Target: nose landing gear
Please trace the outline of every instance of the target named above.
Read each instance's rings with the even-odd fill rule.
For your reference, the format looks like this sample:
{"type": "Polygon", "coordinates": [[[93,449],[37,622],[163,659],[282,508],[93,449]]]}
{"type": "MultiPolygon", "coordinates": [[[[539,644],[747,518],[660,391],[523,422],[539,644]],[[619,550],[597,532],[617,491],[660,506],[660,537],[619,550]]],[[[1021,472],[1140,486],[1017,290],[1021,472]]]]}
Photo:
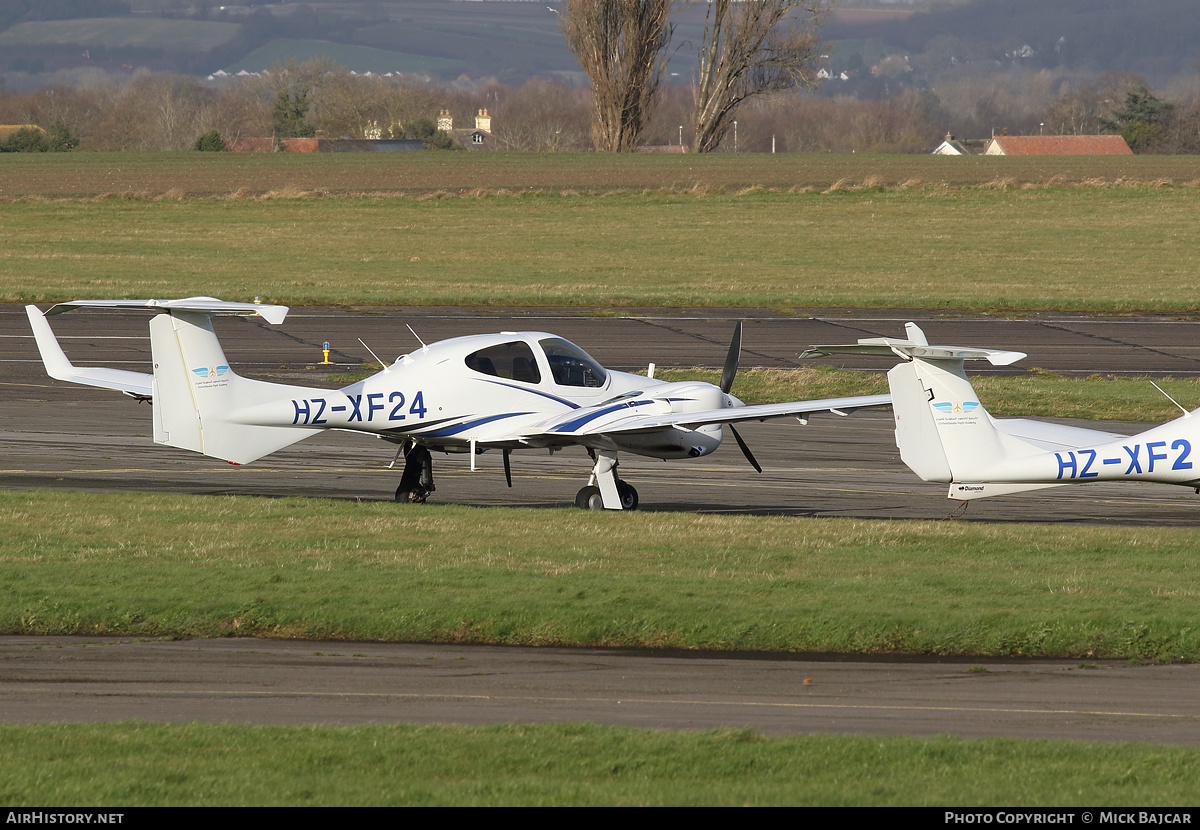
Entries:
{"type": "MultiPolygon", "coordinates": [[[[575,506],[582,509],[599,510],[604,508],[603,500],[600,489],[592,484],[581,489],[578,493],[575,500],[575,506]]],[[[634,487],[623,480],[618,479],[616,483],[621,505],[619,509],[628,510],[637,510],[639,499],[637,491],[634,487]]]]}
{"type": "Polygon", "coordinates": [[[598,510],[602,509],[617,510],[636,510],[639,503],[638,493],[634,487],[617,477],[616,470],[618,465],[616,453],[604,450],[588,450],[596,462],[593,469],[591,483],[579,491],[575,500],[575,505],[582,509],[598,510]]]}

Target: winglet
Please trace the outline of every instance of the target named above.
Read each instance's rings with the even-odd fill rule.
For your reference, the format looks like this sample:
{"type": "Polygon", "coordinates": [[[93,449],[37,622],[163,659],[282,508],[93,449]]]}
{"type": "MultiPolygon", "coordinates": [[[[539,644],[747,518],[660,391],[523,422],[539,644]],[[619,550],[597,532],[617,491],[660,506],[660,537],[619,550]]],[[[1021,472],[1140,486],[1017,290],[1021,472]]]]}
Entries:
{"type": "Polygon", "coordinates": [[[53,333],[43,313],[34,305],[26,305],[25,309],[33,331],[38,348],[48,375],[52,378],[69,381],[74,379],[75,367],[66,356],[53,333]]]}

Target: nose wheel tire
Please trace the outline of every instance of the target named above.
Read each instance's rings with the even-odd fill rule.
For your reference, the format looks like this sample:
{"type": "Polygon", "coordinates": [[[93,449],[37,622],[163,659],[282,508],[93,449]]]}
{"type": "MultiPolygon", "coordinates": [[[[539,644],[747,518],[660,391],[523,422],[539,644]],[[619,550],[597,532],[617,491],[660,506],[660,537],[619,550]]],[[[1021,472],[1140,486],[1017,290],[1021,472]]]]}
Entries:
{"type": "Polygon", "coordinates": [[[599,510],[603,509],[602,497],[599,488],[595,486],[586,486],[579,491],[575,499],[575,506],[581,509],[590,510],[599,510]]]}

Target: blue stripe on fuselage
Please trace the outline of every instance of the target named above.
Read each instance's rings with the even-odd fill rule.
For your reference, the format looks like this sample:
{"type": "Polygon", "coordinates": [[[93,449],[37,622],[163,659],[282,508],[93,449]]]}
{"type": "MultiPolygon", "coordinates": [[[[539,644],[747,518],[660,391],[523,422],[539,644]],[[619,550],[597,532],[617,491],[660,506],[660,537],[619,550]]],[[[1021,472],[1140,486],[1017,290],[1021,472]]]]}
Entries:
{"type": "Polygon", "coordinates": [[[630,408],[652,404],[653,400],[633,400],[623,402],[589,413],[564,424],[554,427],[553,432],[572,432],[596,419],[625,408],[630,408]]]}
{"type": "Polygon", "coordinates": [[[517,412],[500,414],[471,420],[455,426],[430,432],[412,433],[424,437],[430,436],[435,437],[448,437],[481,425],[505,419],[532,414],[528,412],[517,412]]]}

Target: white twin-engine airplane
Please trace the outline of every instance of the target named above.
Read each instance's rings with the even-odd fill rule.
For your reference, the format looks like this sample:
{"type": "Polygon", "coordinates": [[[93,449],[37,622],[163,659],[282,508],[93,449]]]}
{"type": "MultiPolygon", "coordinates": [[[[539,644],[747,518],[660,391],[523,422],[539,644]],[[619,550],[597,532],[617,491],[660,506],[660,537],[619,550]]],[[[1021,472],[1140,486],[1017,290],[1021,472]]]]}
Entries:
{"type": "Polygon", "coordinates": [[[320,431],[335,429],[374,434],[398,445],[407,460],[395,500],[420,503],[434,490],[430,450],[471,454],[472,470],[478,452],[501,450],[507,483],[512,486],[509,456],[513,450],[540,449],[552,452],[575,444],[584,447],[595,461],[590,483],[578,492],[575,505],[588,509],[636,509],[638,492],[617,476],[619,451],[663,459],[697,458],[717,450],[726,424],[749,462],[762,471],[732,423],[794,416],[804,421],[807,414],[825,410],[844,415],[857,408],[889,405],[890,395],[878,395],[748,406],[730,394],[740,352],[741,324],[737,324],[719,386],[701,382],[669,382],[605,369],[578,346],[546,332],[515,332],[459,337],[420,347],[369,378],[338,390],[285,385],[242,378],[229,365],[211,323],[216,314],[258,315],[273,324],[282,323],[288,308],[198,297],[178,300],[86,300],[56,304],[44,314],[34,305],[25,307],[47,372],[55,379],[116,390],[153,404],[154,441],[238,464],[246,464],[320,431]],[[73,366],[59,345],[45,317],[82,308],[141,309],[155,313],[150,322],[153,374],[73,366]]]}
{"type": "Polygon", "coordinates": [[[852,345],[815,346],[801,356],[810,357],[842,353],[897,356],[904,360],[887,373],[896,426],[895,437],[903,461],[924,481],[949,483],[949,499],[967,500],[1065,485],[1107,481],[1144,481],[1200,488],[1200,457],[1193,455],[1193,447],[1200,447],[1200,409],[1187,412],[1173,421],[1132,436],[1022,419],[995,419],[985,410],[964,372],[964,360],[986,359],[994,365],[1009,365],[1025,357],[1025,353],[931,345],[917,324],[906,324],[907,339],[869,338],[852,345]]]}

